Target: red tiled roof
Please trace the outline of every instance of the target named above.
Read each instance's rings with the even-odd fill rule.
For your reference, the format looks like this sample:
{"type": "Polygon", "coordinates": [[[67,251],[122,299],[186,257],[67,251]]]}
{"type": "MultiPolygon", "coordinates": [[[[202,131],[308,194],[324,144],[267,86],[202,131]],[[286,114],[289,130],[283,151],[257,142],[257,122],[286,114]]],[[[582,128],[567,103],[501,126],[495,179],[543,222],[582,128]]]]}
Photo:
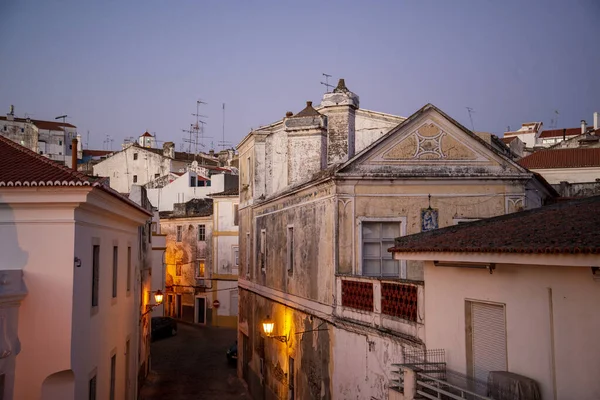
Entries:
{"type": "Polygon", "coordinates": [[[94,181],[86,175],[59,164],[24,147],[4,137],[0,136],[0,187],[5,186],[74,186],[91,185],[94,181]]]}
{"type": "Polygon", "coordinates": [[[82,186],[90,186],[98,188],[149,215],[153,214],[129,199],[125,198],[105,184],[106,179],[88,176],[82,173],[69,168],[32,151],[0,135],[0,188],[36,186],[65,186],[69,187],[82,186]]]}
{"type": "Polygon", "coordinates": [[[114,153],[114,151],[106,150],[96,150],[84,149],[83,152],[83,156],[90,156],[94,157],[103,156],[110,155],[108,154],[114,153]]]}
{"type": "Polygon", "coordinates": [[[397,238],[394,247],[388,250],[394,252],[460,252],[483,253],[521,253],[572,254],[585,253],[600,254],[600,195],[588,198],[566,202],[478,221],[397,238]]]}
{"type": "Polygon", "coordinates": [[[538,151],[518,161],[521,166],[530,169],[570,168],[596,167],[600,167],[600,148],[569,148],[565,149],[554,149],[538,151]]]}
{"type": "Polygon", "coordinates": [[[143,137],[153,137],[150,133],[146,131],[142,136],[143,137]]]}
{"type": "MultiPolygon", "coordinates": [[[[563,135],[563,129],[555,129],[553,130],[546,130],[542,131],[539,137],[540,138],[547,138],[562,137],[563,135]]],[[[565,136],[575,136],[581,134],[581,128],[567,128],[565,131],[565,136]]]]}
{"type": "MultiPolygon", "coordinates": [[[[51,130],[55,130],[59,131],[62,130],[62,127],[68,127],[75,128],[77,127],[69,123],[58,122],[52,121],[33,120],[29,120],[22,118],[16,118],[15,116],[14,121],[16,122],[25,123],[30,122],[34,124],[39,129],[51,130]]],[[[8,117],[4,116],[0,116],[0,121],[6,121],[8,117]]]]}

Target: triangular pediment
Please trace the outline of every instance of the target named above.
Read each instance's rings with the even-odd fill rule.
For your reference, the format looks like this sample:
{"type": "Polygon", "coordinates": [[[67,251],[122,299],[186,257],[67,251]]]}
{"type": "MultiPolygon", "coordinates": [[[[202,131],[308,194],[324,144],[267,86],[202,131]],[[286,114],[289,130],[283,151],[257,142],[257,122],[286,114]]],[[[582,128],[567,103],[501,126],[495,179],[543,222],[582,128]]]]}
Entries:
{"type": "Polygon", "coordinates": [[[404,122],[357,155],[340,169],[339,173],[351,173],[352,171],[370,173],[398,174],[404,176],[411,174],[440,176],[452,174],[467,175],[507,175],[527,173],[527,172],[499,150],[495,148],[493,143],[472,133],[432,105],[427,105],[404,122]]]}

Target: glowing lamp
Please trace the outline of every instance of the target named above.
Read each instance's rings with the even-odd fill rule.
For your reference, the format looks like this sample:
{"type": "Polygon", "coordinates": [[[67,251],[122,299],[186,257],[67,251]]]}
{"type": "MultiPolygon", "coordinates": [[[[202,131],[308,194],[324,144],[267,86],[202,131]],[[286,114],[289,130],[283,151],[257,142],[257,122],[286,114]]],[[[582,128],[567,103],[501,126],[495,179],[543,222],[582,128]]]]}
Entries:
{"type": "Polygon", "coordinates": [[[271,335],[274,329],[274,324],[273,319],[272,321],[268,315],[267,317],[263,322],[263,329],[264,333],[268,336],[272,336],[271,335]]]}
{"type": "Polygon", "coordinates": [[[163,292],[162,294],[161,290],[157,290],[154,296],[155,297],[155,301],[157,305],[161,304],[163,301],[163,292]]]}

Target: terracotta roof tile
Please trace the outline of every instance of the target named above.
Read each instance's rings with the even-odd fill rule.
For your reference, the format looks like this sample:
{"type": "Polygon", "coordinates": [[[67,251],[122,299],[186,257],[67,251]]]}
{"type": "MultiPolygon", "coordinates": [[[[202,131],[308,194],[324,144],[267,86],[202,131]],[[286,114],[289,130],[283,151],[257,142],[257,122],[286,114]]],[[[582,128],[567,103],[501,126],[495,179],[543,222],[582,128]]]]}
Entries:
{"type": "MultiPolygon", "coordinates": [[[[554,129],[552,130],[546,130],[542,131],[539,137],[540,138],[547,138],[562,137],[563,135],[563,129],[554,129]]],[[[578,128],[567,128],[565,131],[565,135],[568,136],[575,136],[581,134],[581,129],[580,127],[578,128]]]]}
{"type": "Polygon", "coordinates": [[[319,116],[321,115],[317,110],[313,108],[312,103],[312,101],[307,101],[307,103],[306,107],[297,114],[289,118],[297,118],[315,116],[319,116]]]}
{"type": "Polygon", "coordinates": [[[72,186],[91,185],[95,180],[82,173],[73,170],[63,165],[57,163],[26,148],[4,137],[0,136],[0,187],[5,186],[72,186]]]}
{"type": "Polygon", "coordinates": [[[65,186],[69,187],[82,186],[92,186],[104,191],[150,216],[153,214],[129,199],[124,197],[108,186],[106,178],[91,177],[60,164],[34,152],[0,135],[0,188],[36,186],[65,186]]]}
{"type": "Polygon", "coordinates": [[[518,161],[521,166],[530,169],[570,168],[595,167],[600,167],[600,148],[568,148],[566,149],[560,149],[544,150],[536,152],[518,161]]]}
{"type": "Polygon", "coordinates": [[[97,150],[85,149],[81,152],[83,152],[83,156],[88,156],[97,157],[106,156],[111,154],[115,152],[111,150],[97,150]]]}
{"type": "Polygon", "coordinates": [[[600,253],[600,195],[588,198],[566,202],[478,221],[397,238],[394,247],[388,250],[394,252],[465,252],[488,253],[542,253],[557,254],[600,253]]]}

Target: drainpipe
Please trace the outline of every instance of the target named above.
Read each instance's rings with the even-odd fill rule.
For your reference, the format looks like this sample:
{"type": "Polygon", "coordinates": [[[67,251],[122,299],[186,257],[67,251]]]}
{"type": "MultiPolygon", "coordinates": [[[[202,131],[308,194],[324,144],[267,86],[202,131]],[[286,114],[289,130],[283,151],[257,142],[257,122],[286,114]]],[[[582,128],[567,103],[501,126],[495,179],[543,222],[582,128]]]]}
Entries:
{"type": "Polygon", "coordinates": [[[72,141],[72,165],[72,169],[76,171],[77,171],[77,148],[78,142],[77,138],[73,138],[72,141]]]}

